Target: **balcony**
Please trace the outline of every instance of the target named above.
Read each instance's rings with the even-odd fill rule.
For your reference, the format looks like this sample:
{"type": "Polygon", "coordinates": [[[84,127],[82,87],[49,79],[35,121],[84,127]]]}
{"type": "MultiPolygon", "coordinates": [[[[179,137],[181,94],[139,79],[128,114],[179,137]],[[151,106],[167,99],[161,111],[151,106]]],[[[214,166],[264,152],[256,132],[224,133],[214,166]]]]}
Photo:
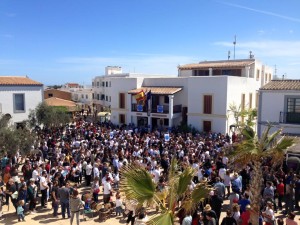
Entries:
{"type": "MultiPolygon", "coordinates": [[[[152,106],[151,113],[157,113],[168,114],[169,112],[169,105],[160,105],[160,108],[157,107],[158,105],[154,106],[152,106]]],[[[132,106],[131,111],[134,112],[147,112],[147,110],[146,106],[142,106],[144,107],[138,109],[138,105],[135,103],[133,103],[132,106]]],[[[173,108],[173,113],[181,113],[182,111],[182,105],[174,105],[173,108]]]]}
{"type": "Polygon", "coordinates": [[[300,124],[300,113],[292,112],[280,112],[280,116],[279,121],[281,123],[298,124],[300,124]]]}

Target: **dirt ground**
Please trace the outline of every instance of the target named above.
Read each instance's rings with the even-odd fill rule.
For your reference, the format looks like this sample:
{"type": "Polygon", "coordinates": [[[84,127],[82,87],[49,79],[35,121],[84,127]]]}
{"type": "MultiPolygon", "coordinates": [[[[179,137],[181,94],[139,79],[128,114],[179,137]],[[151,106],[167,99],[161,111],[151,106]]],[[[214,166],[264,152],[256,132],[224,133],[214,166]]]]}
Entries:
{"type": "MultiPolygon", "coordinates": [[[[59,218],[54,218],[52,214],[53,211],[51,206],[51,202],[48,202],[48,208],[42,210],[39,203],[37,207],[37,211],[35,214],[31,214],[25,213],[25,218],[26,222],[18,222],[17,216],[14,208],[10,203],[9,209],[7,205],[3,206],[4,217],[0,220],[0,224],[10,225],[18,223],[21,224],[39,225],[43,224],[56,225],[65,225],[70,224],[70,219],[62,219],[60,212],[60,207],[59,210],[59,218]]],[[[82,213],[80,216],[80,224],[85,225],[100,225],[98,224],[105,225],[111,225],[126,224],[126,218],[120,217],[116,217],[114,212],[111,217],[105,221],[99,219],[99,213],[95,212],[93,218],[91,214],[84,217],[87,219],[84,221],[82,213]]],[[[225,212],[229,206],[229,201],[225,199],[224,203],[221,216],[221,220],[225,216],[225,212]]],[[[285,216],[280,212],[276,214],[276,218],[285,218],[285,216]]],[[[296,213],[297,215],[296,220],[300,225],[300,212],[298,211],[296,213]]],[[[79,188],[80,194],[85,193],[87,189],[84,187],[79,188]]],[[[100,195],[98,199],[102,201],[102,195],[100,195]]],[[[73,224],[76,225],[76,221],[74,220],[73,224]]]]}

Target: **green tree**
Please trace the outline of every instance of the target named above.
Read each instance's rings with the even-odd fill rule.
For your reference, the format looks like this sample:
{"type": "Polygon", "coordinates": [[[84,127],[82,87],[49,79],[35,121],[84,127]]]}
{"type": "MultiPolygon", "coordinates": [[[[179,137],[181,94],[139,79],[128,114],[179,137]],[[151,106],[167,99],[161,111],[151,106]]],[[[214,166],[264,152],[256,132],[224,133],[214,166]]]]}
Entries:
{"type": "Polygon", "coordinates": [[[58,107],[48,106],[48,105],[44,103],[40,103],[36,108],[36,109],[30,112],[28,121],[31,127],[35,127],[37,125],[42,125],[46,127],[57,127],[67,123],[70,122],[70,116],[68,113],[67,109],[64,107],[58,107]]]}
{"type": "Polygon", "coordinates": [[[188,190],[195,172],[191,167],[186,167],[182,173],[178,172],[177,160],[173,157],[168,175],[168,180],[166,188],[162,192],[156,191],[156,185],[152,179],[152,175],[144,168],[136,164],[132,164],[122,167],[121,172],[120,190],[125,193],[126,199],[135,201],[140,205],[149,205],[154,204],[161,209],[155,216],[151,217],[148,224],[157,225],[163,224],[166,225],[174,225],[176,210],[183,208],[187,212],[192,212],[198,203],[206,197],[211,189],[207,184],[203,182],[196,185],[195,189],[192,191],[188,190]],[[179,200],[181,201],[181,205],[178,204],[179,200]]]}
{"type": "Polygon", "coordinates": [[[257,116],[257,109],[247,108],[249,109],[242,109],[241,106],[238,106],[234,104],[230,104],[229,109],[229,110],[232,114],[235,120],[235,124],[236,130],[240,133],[244,132],[242,130],[246,127],[253,127],[255,124],[255,122],[254,122],[257,116]],[[243,117],[244,119],[245,122],[243,122],[243,117]]]}
{"type": "Polygon", "coordinates": [[[251,203],[251,221],[253,225],[258,224],[259,212],[260,208],[261,196],[260,192],[262,187],[262,171],[261,167],[264,160],[272,160],[272,166],[274,167],[282,161],[286,151],[294,142],[293,138],[281,136],[281,130],[278,130],[271,134],[269,134],[272,126],[268,125],[267,129],[263,133],[262,137],[259,138],[251,127],[245,127],[243,130],[243,134],[244,140],[236,146],[236,148],[232,156],[234,162],[241,165],[245,165],[252,162],[253,168],[253,174],[250,185],[250,190],[252,194],[251,203]]]}
{"type": "Polygon", "coordinates": [[[15,128],[17,127],[11,126],[10,125],[10,118],[5,115],[0,115],[0,155],[7,153],[14,155],[18,149],[19,150],[21,154],[27,154],[29,153],[34,142],[36,137],[35,133],[26,127],[25,122],[23,127],[15,128]]]}

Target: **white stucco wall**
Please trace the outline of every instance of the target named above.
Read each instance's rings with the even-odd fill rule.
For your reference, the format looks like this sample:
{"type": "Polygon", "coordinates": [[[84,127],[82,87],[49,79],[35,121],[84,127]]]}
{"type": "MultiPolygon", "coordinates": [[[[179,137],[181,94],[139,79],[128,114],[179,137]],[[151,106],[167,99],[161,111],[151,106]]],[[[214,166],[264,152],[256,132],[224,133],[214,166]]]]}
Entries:
{"type": "Polygon", "coordinates": [[[12,116],[11,120],[12,124],[21,122],[24,120],[28,119],[28,116],[31,110],[35,109],[37,105],[43,101],[43,86],[0,86],[0,102],[2,106],[2,114],[9,114],[12,116]],[[24,94],[25,102],[25,112],[21,112],[17,113],[14,112],[14,94],[24,94]]]}
{"type": "Polygon", "coordinates": [[[285,102],[287,97],[296,96],[300,96],[300,92],[284,90],[285,91],[269,91],[265,90],[260,92],[260,107],[258,122],[258,134],[261,135],[267,126],[266,127],[266,123],[270,122],[275,126],[271,130],[271,132],[275,132],[274,131],[282,128],[284,133],[300,134],[300,124],[292,124],[280,123],[280,112],[286,112],[286,107],[285,102]]]}

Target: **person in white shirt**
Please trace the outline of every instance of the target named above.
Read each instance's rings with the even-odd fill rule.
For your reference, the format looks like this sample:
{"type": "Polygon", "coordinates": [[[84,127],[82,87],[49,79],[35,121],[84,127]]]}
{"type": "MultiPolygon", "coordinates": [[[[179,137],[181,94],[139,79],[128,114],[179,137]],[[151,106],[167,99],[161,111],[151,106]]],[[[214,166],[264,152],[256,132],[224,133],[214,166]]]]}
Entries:
{"type": "Polygon", "coordinates": [[[106,181],[103,185],[103,200],[104,204],[105,204],[109,203],[112,190],[112,188],[110,183],[110,179],[109,176],[106,180],[106,181]]]}
{"type": "Polygon", "coordinates": [[[118,194],[116,197],[115,206],[116,204],[116,216],[120,215],[121,216],[122,211],[123,213],[123,207],[122,209],[123,203],[120,195],[118,194]]]}
{"type": "Polygon", "coordinates": [[[47,178],[46,180],[47,174],[47,173],[48,172],[44,171],[43,170],[42,175],[40,178],[40,188],[42,196],[41,197],[41,205],[43,208],[47,208],[46,204],[47,200],[47,189],[49,188],[47,184],[47,178]]]}
{"type": "Polygon", "coordinates": [[[154,177],[153,178],[155,183],[157,184],[159,181],[160,176],[160,172],[158,166],[155,166],[155,168],[152,173],[154,177]]]}
{"type": "Polygon", "coordinates": [[[91,182],[92,174],[93,166],[92,168],[91,162],[88,162],[87,166],[86,167],[86,178],[85,176],[86,180],[86,186],[90,186],[91,182]]]}

